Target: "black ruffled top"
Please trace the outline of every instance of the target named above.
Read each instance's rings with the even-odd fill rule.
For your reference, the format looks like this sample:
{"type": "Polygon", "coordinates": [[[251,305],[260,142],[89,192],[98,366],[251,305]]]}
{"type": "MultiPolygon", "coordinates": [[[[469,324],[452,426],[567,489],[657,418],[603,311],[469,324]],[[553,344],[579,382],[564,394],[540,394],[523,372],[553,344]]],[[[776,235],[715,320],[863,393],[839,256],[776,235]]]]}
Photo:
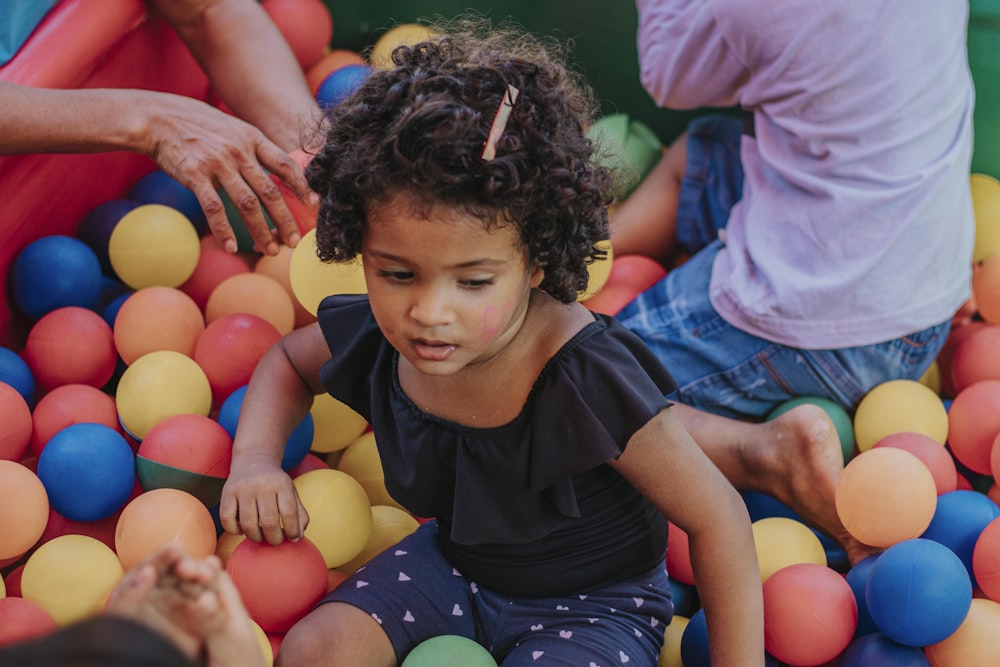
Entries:
{"type": "Polygon", "coordinates": [[[510,594],[536,596],[587,591],[656,566],[666,555],[666,519],[605,462],[620,455],[632,434],[670,403],[663,397],[676,387],[673,378],[643,343],[613,318],[600,315],[563,346],[540,373],[520,414],[508,424],[492,428],[471,428],[421,411],[402,390],[397,375],[398,354],[387,342],[375,322],[366,295],[336,295],[323,300],[317,316],[333,356],[320,373],[324,388],[367,419],[372,427],[384,470],[386,487],[392,497],[417,516],[438,518],[443,552],[470,579],[510,594]]]}

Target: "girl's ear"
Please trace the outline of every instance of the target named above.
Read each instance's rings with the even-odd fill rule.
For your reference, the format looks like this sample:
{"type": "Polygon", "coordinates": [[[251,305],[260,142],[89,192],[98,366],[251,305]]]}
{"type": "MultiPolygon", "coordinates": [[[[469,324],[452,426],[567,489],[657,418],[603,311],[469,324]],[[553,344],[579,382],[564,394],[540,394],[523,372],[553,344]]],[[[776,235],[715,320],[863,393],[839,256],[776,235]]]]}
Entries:
{"type": "Polygon", "coordinates": [[[540,285],[544,278],[544,270],[540,265],[534,264],[529,276],[529,281],[531,289],[537,289],[540,285]]]}

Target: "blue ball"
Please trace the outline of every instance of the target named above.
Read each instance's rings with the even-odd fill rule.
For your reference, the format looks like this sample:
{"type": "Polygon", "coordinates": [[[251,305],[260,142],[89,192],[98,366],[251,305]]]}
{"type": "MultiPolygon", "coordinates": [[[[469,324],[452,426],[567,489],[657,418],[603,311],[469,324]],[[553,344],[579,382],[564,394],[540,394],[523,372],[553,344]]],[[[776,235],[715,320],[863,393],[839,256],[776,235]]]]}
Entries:
{"type": "Polygon", "coordinates": [[[938,497],[935,512],[930,524],[921,537],[941,543],[955,553],[965,566],[974,586],[976,585],[972,564],[972,554],[979,536],[988,523],[1000,515],[1000,509],[994,501],[984,494],[974,490],[957,490],[943,494],[938,497]]]}
{"type": "Polygon", "coordinates": [[[868,575],[865,594],[867,606],[872,619],[881,632],[894,641],[907,646],[926,646],[940,641],[951,635],[965,619],[972,602],[972,587],[970,578],[964,565],[957,555],[945,546],[933,540],[918,538],[900,542],[891,546],[878,556],[868,575]]]}
{"type": "Polygon", "coordinates": [[[118,222],[124,215],[139,206],[138,202],[126,199],[115,199],[104,202],[92,209],[86,214],[77,230],[77,238],[85,242],[95,253],[99,260],[103,273],[109,276],[113,276],[115,272],[110,262],[108,251],[110,236],[118,222]]]}
{"type": "MultiPolygon", "coordinates": [[[[293,431],[286,442],[281,465],[283,470],[288,471],[296,467],[309,453],[314,436],[314,421],[311,413],[307,413],[293,431]]],[[[248,387],[244,385],[231,393],[223,402],[219,409],[217,420],[234,439],[238,422],[243,399],[248,387]]]]}
{"type": "Polygon", "coordinates": [[[128,193],[128,198],[142,204],[160,204],[179,210],[193,224],[200,236],[204,235],[208,228],[207,219],[195,193],[168,174],[161,170],[155,170],[135,182],[128,193]]]}
{"type": "Polygon", "coordinates": [[[9,348],[0,347],[0,382],[4,382],[12,387],[22,396],[29,407],[34,407],[36,384],[31,369],[21,356],[9,348]]]}
{"type": "Polygon", "coordinates": [[[683,667],[710,667],[710,662],[707,624],[704,609],[700,609],[690,617],[688,624],[685,627],[681,637],[680,650],[683,667]]]}
{"type": "Polygon", "coordinates": [[[338,104],[361,86],[373,69],[371,66],[363,64],[353,64],[338,68],[326,76],[316,90],[315,97],[321,108],[330,109],[338,104]]]}
{"type": "Polygon", "coordinates": [[[55,309],[67,306],[92,308],[101,291],[103,275],[98,257],[88,245],[79,239],[63,235],[51,235],[37,239],[21,250],[15,258],[11,268],[11,288],[14,300],[19,309],[31,319],[36,320],[55,309]]]}
{"type": "Polygon", "coordinates": [[[921,648],[903,645],[893,641],[881,633],[875,632],[859,637],[853,641],[840,657],[837,663],[837,667],[929,667],[930,663],[921,648]]]}
{"type": "Polygon", "coordinates": [[[43,448],[38,461],[38,476],[46,490],[52,509],[68,519],[84,522],[95,521],[108,517],[123,507],[134,489],[136,477],[135,458],[132,448],[121,434],[106,425],[94,423],[77,423],[66,427],[56,433],[43,448]]]}
{"type": "Polygon", "coordinates": [[[871,617],[866,600],[866,588],[869,574],[879,554],[874,554],[865,558],[854,565],[846,572],[845,579],[854,594],[858,610],[858,618],[855,638],[879,631],[871,617]]]}
{"type": "Polygon", "coordinates": [[[692,585],[677,581],[673,579],[669,579],[669,583],[671,591],[671,599],[673,603],[675,614],[689,618],[700,608],[700,601],[696,588],[692,585]]]}

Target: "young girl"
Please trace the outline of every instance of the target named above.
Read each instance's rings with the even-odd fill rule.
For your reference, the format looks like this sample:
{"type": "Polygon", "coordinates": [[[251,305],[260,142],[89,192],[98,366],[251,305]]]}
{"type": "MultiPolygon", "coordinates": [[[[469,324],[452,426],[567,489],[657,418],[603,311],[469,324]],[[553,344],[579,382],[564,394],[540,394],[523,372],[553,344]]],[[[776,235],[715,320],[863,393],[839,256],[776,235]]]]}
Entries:
{"type": "Polygon", "coordinates": [[[326,390],[367,418],[375,433],[390,494],[416,515],[436,518],[353,574],[286,635],[277,662],[284,665],[397,665],[418,642],[445,633],[479,640],[501,665],[655,666],[672,608],[664,564],[667,517],[687,533],[699,592],[710,626],[712,665],[764,665],[761,586],[747,511],[739,495],[678,423],[664,395],[675,387],[671,376],[634,336],[610,318],[597,316],[576,302],[607,230],[610,175],[592,160],[593,147],[584,134],[593,104],[557,58],[559,49],[512,31],[462,24],[433,41],[395,51],[395,69],[375,71],[355,94],[332,110],[326,144],[307,170],[311,185],[323,198],[316,232],[320,258],[328,262],[362,258],[368,295],[328,297],[320,306],[317,323],[287,334],[258,364],[243,404],[220,515],[226,530],[275,543],[300,537],[308,519],[281,467],[282,445],[318,393],[326,390]]]}

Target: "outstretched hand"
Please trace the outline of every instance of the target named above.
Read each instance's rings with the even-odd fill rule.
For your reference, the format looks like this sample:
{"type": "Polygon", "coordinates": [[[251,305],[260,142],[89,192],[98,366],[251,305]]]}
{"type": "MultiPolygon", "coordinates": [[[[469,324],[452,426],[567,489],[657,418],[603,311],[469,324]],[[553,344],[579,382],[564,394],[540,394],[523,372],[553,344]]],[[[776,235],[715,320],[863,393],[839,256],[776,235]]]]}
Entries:
{"type": "Polygon", "coordinates": [[[223,489],[220,505],[220,522],[226,531],[233,534],[243,534],[249,539],[256,542],[264,540],[276,546],[286,540],[297,540],[303,536],[309,520],[308,514],[302,504],[290,476],[271,460],[246,454],[234,463],[223,489]]]}

